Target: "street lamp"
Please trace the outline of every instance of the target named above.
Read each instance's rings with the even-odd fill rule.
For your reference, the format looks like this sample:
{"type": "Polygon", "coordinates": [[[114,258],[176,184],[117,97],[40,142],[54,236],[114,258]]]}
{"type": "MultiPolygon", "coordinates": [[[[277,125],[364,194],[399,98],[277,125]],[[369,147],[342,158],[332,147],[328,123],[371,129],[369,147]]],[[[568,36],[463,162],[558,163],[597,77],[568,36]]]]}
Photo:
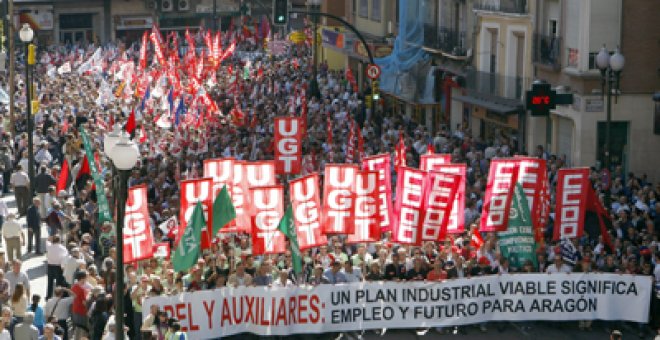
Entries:
{"type": "Polygon", "coordinates": [[[602,93],[606,93],[607,97],[607,101],[605,143],[604,158],[605,167],[610,172],[611,160],[612,143],[611,138],[611,118],[612,92],[615,91],[615,100],[618,95],[620,74],[625,64],[625,58],[620,52],[618,46],[613,55],[610,55],[604,44],[596,58],[596,66],[600,69],[602,81],[601,84],[602,93]]]}
{"type": "Polygon", "coordinates": [[[320,91],[317,78],[318,74],[317,63],[318,55],[317,51],[318,39],[317,28],[320,9],[322,0],[308,0],[307,4],[309,8],[309,12],[312,14],[313,30],[313,40],[312,53],[313,59],[312,78],[310,82],[309,96],[319,98],[320,96],[320,91]]]}
{"type": "Polygon", "coordinates": [[[34,56],[31,55],[31,43],[34,37],[34,33],[29,24],[25,23],[19,31],[19,37],[25,46],[25,78],[27,123],[28,145],[28,173],[30,184],[30,198],[34,192],[35,183],[34,182],[35,175],[33,129],[34,131],[34,121],[32,115],[32,108],[31,104],[32,100],[32,82],[30,78],[30,65],[34,64],[34,56]]]}
{"type": "Polygon", "coordinates": [[[125,207],[127,199],[128,179],[131,170],[137,163],[140,155],[138,147],[130,139],[128,134],[115,128],[114,132],[105,136],[104,141],[104,150],[112,162],[119,175],[119,179],[115,189],[116,193],[116,240],[117,238],[116,253],[117,262],[116,275],[115,308],[115,319],[116,323],[115,334],[116,339],[120,340],[124,340],[124,309],[123,303],[124,295],[123,240],[123,230],[125,207]]]}

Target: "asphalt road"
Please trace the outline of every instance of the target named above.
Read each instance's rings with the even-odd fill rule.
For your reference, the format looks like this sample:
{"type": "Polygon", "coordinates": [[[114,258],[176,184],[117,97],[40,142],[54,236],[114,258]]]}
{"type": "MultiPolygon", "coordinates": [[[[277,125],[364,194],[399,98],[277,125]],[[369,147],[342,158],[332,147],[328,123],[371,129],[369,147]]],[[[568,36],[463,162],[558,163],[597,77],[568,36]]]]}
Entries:
{"type": "MultiPolygon", "coordinates": [[[[578,330],[577,320],[574,322],[537,322],[520,324],[516,323],[489,324],[486,331],[482,332],[478,326],[468,326],[462,327],[460,333],[446,328],[441,334],[433,329],[422,335],[418,335],[415,330],[389,330],[382,336],[372,331],[365,331],[360,339],[406,340],[419,339],[439,339],[452,338],[468,340],[477,339],[494,339],[505,340],[528,339],[540,340],[549,339],[574,340],[592,340],[609,339],[609,329],[618,329],[622,331],[624,340],[633,339],[654,339],[656,333],[648,327],[644,327],[644,336],[640,337],[637,325],[629,323],[615,323],[594,322],[591,332],[578,330]],[[503,325],[502,329],[498,329],[498,325],[503,325]]],[[[42,295],[42,302],[46,292],[46,259],[44,255],[26,254],[26,247],[23,246],[23,268],[27,273],[30,279],[31,293],[42,295]]],[[[314,334],[288,337],[285,339],[326,340],[337,339],[339,334],[314,334]]],[[[16,213],[16,206],[13,195],[8,195],[0,199],[6,201],[10,211],[16,213]]],[[[247,334],[242,334],[228,338],[240,340],[261,339],[265,338],[247,334]]],[[[341,339],[358,339],[359,333],[343,334],[341,339]]],[[[46,227],[42,226],[42,250],[45,251],[45,239],[47,235],[46,227]]],[[[18,222],[25,224],[25,218],[21,218],[18,222]]]]}

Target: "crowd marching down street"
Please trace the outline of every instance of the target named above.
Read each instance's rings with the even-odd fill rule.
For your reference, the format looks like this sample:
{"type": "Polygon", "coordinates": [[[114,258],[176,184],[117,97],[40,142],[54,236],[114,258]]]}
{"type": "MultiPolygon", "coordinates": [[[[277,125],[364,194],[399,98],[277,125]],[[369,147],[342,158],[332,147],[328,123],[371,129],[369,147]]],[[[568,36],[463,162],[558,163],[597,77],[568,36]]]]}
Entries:
{"type": "MultiPolygon", "coordinates": [[[[245,316],[243,322],[273,323],[280,318],[276,291],[296,291],[282,298],[285,323],[313,323],[323,315],[323,309],[341,302],[341,285],[360,282],[368,286],[350,302],[402,299],[391,289],[379,290],[368,283],[386,281],[383,287],[405,281],[407,287],[445,287],[477,276],[486,285],[438,292],[437,299],[466,300],[492,296],[490,280],[496,276],[500,286],[516,274],[543,273],[581,275],[600,273],[630,274],[632,284],[604,283],[582,286],[568,279],[555,287],[570,292],[637,294],[641,282],[652,282],[643,321],[631,319],[595,321],[604,317],[560,319],[588,333],[599,321],[611,330],[626,322],[641,335],[660,326],[658,298],[653,288],[660,284],[660,183],[651,183],[645,174],[593,168],[569,168],[564,160],[538,147],[532,155],[520,154],[514,139],[502,134],[492,140],[480,140],[466,124],[434,132],[383,107],[366,108],[351,69],[331,70],[321,61],[318,72],[320,96],[310,96],[311,62],[309,44],[291,44],[283,54],[270,54],[260,36],[239,29],[162,34],[156,26],[135,43],[100,46],[65,45],[41,47],[35,71],[39,110],[34,114],[35,178],[29,182],[24,78],[18,75],[14,118],[3,108],[0,148],[3,194],[14,194],[18,213],[12,214],[1,200],[2,247],[0,258],[1,339],[33,339],[36,333],[46,339],[115,339],[115,295],[124,296],[124,330],[130,339],[184,339],[209,338],[195,333],[207,320],[192,317],[206,302],[179,308],[168,305],[169,297],[188,297],[192,301],[213,289],[228,295],[209,309],[209,330],[230,318],[232,325],[241,324],[236,315],[225,316],[223,306],[235,292],[260,311],[272,296],[259,300],[258,286],[273,289],[272,310],[245,316]],[[130,175],[123,241],[115,238],[117,195],[112,162],[103,148],[106,134],[130,134],[141,155],[130,175]],[[47,254],[47,296],[31,295],[30,278],[22,266],[24,242],[28,252],[47,254]],[[117,293],[114,276],[119,267],[125,274],[125,291],[117,293]],[[316,301],[326,286],[330,299],[316,301]],[[118,267],[117,251],[123,251],[124,266],[118,267]],[[302,285],[319,294],[306,296],[302,285]],[[40,235],[44,224],[49,235],[40,235]]],[[[506,318],[473,322],[421,323],[402,328],[431,329],[443,334],[501,329],[506,318]]],[[[583,295],[587,302],[561,303],[561,311],[596,309],[596,302],[583,295]]],[[[550,280],[532,293],[528,284],[523,295],[555,289],[550,280]]],[[[464,310],[440,310],[443,314],[472,315],[469,303],[464,310]]],[[[332,322],[348,321],[350,315],[332,312],[332,322]]],[[[514,302],[501,310],[521,308],[514,302]]],[[[383,334],[388,326],[377,326],[376,332],[383,334]]],[[[377,318],[365,310],[359,316],[377,318]]],[[[288,335],[285,331],[260,335],[288,335]]],[[[344,332],[336,327],[325,332],[344,332]]]]}

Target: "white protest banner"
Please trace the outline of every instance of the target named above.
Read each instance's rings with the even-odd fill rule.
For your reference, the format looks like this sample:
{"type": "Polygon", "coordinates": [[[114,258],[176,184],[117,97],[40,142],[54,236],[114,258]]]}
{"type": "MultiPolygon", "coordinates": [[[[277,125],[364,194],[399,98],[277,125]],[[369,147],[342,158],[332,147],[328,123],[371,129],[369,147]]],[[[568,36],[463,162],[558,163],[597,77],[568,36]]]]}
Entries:
{"type": "Polygon", "coordinates": [[[441,327],[496,321],[530,321],[534,320],[557,321],[588,320],[622,320],[636,322],[648,322],[652,278],[647,276],[589,273],[575,274],[520,274],[487,276],[434,283],[414,282],[378,282],[279,288],[257,287],[226,288],[181,294],[169,297],[164,296],[149,298],[143,304],[144,310],[150,310],[151,305],[157,305],[171,317],[177,318],[191,339],[203,339],[218,338],[246,332],[264,336],[309,333],[342,332],[367,329],[441,327]]]}

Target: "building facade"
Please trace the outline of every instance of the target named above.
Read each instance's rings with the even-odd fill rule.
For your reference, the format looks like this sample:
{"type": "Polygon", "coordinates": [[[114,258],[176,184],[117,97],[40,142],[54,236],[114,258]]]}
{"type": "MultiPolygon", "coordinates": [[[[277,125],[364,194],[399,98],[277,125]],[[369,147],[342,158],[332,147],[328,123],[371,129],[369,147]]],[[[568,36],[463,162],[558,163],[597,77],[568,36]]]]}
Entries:
{"type": "Polygon", "coordinates": [[[654,130],[654,109],[653,94],[660,89],[660,44],[660,29],[648,29],[658,27],[656,15],[660,10],[660,2],[634,2],[618,0],[540,0],[536,23],[534,65],[536,78],[548,81],[552,86],[574,95],[574,104],[566,106],[560,106],[553,110],[549,119],[533,118],[530,145],[545,145],[550,152],[566,158],[569,164],[575,166],[604,165],[607,112],[607,100],[603,88],[601,73],[594,58],[604,45],[612,53],[618,45],[626,61],[611,108],[611,164],[615,167],[620,165],[623,171],[637,171],[636,175],[646,173],[652,181],[660,180],[660,160],[656,146],[660,144],[660,136],[654,130]]]}

